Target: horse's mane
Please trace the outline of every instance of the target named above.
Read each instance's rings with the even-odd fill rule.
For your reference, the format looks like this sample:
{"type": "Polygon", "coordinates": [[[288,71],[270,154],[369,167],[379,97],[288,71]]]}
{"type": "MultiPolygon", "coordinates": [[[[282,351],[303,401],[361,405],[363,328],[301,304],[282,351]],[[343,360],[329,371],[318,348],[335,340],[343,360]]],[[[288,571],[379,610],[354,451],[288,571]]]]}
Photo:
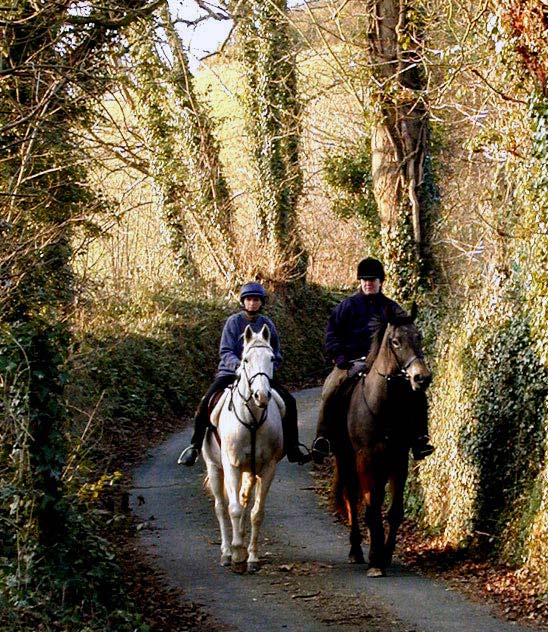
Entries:
{"type": "Polygon", "coordinates": [[[380,317],[375,318],[372,322],[373,325],[371,337],[371,342],[370,349],[365,361],[366,365],[366,371],[370,370],[380,350],[385,333],[389,324],[395,327],[412,324],[415,319],[411,316],[405,315],[407,316],[391,314],[387,319],[380,317]]]}

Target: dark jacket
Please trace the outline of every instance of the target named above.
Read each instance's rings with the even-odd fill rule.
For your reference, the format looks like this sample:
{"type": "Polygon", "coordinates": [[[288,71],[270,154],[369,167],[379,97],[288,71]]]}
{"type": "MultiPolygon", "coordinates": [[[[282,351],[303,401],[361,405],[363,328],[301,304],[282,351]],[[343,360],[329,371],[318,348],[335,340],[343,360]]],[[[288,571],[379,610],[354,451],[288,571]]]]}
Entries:
{"type": "Polygon", "coordinates": [[[388,298],[383,294],[365,295],[360,289],[357,293],[345,299],[335,307],[330,316],[328,321],[325,341],[326,355],[338,365],[343,364],[351,360],[366,356],[370,348],[372,335],[380,319],[386,321],[392,316],[407,316],[406,312],[394,301],[388,298]]]}
{"type": "Polygon", "coordinates": [[[225,323],[222,334],[220,344],[220,355],[221,359],[217,371],[217,377],[225,375],[234,375],[240,364],[243,348],[243,334],[247,325],[251,326],[252,330],[256,333],[260,332],[265,323],[269,328],[271,336],[270,341],[275,357],[274,364],[274,368],[277,369],[281,363],[282,359],[280,351],[280,343],[278,333],[272,321],[266,316],[259,314],[254,321],[249,320],[243,311],[241,311],[229,317],[225,323]]]}

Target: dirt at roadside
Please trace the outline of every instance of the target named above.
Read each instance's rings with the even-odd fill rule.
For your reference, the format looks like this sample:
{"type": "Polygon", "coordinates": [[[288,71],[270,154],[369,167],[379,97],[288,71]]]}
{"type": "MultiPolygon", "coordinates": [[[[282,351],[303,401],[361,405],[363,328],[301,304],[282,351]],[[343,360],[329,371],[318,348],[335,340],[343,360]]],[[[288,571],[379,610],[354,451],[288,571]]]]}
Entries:
{"type": "MultiPolygon", "coordinates": [[[[528,576],[517,570],[504,566],[494,565],[487,556],[478,551],[458,549],[445,545],[439,537],[428,537],[410,520],[405,520],[399,532],[396,550],[398,558],[415,572],[422,575],[446,581],[472,601],[491,604],[499,617],[508,621],[530,624],[548,630],[548,596],[534,577],[528,576]]],[[[314,468],[314,485],[319,501],[326,509],[330,510],[330,494],[333,471],[333,462],[327,461],[323,466],[314,468]]]]}

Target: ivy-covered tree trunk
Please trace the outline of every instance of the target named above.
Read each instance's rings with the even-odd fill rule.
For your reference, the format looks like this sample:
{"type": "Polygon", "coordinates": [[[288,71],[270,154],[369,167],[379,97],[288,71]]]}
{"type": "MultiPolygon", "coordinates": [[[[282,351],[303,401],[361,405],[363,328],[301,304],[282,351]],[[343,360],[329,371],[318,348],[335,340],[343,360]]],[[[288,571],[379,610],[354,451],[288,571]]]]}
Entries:
{"type": "Polygon", "coordinates": [[[370,18],[368,40],[373,76],[377,87],[375,95],[376,110],[371,134],[373,186],[381,221],[381,237],[385,261],[394,296],[401,300],[407,300],[414,295],[427,270],[423,264],[429,249],[427,214],[428,199],[423,190],[425,178],[425,160],[428,149],[429,128],[424,76],[421,56],[422,36],[417,6],[413,0],[379,0],[366,3],[370,18]]]}
{"type": "Polygon", "coordinates": [[[17,2],[7,18],[2,63],[4,77],[0,94],[2,117],[2,162],[0,168],[3,240],[0,247],[2,347],[0,353],[5,393],[2,427],[3,452],[12,458],[23,452],[28,458],[11,460],[19,465],[10,473],[15,489],[11,507],[21,524],[36,517],[36,537],[43,544],[59,541],[63,532],[61,476],[67,415],[63,396],[64,368],[69,340],[67,310],[71,302],[73,281],[70,268],[72,219],[83,213],[89,198],[80,183],[85,179],[82,167],[77,166],[70,137],[69,123],[78,115],[79,107],[68,96],[69,78],[58,70],[59,58],[55,45],[59,38],[64,10],[55,5],[37,12],[31,2],[17,2]],[[40,72],[32,72],[33,67],[40,67],[40,72]]]}
{"type": "MultiPolygon", "coordinates": [[[[520,77],[524,84],[531,88],[529,92],[528,112],[531,126],[531,150],[526,152],[521,169],[521,186],[519,192],[520,223],[523,238],[516,242],[518,255],[513,272],[518,274],[534,345],[535,359],[548,371],[548,331],[546,325],[548,318],[548,67],[548,50],[546,44],[546,33],[548,29],[548,6],[533,0],[505,0],[496,6],[499,22],[493,34],[513,75],[520,77]]],[[[546,393],[546,378],[541,382],[525,381],[523,387],[528,392],[539,392],[544,398],[543,404],[534,409],[542,423],[543,441],[537,441],[542,453],[537,460],[541,470],[536,478],[528,507],[524,513],[528,520],[523,555],[524,565],[533,577],[538,577],[545,593],[548,586],[548,400],[546,393]]]]}
{"type": "Polygon", "coordinates": [[[221,168],[217,147],[208,113],[196,95],[186,56],[179,37],[174,27],[166,3],[161,10],[161,21],[142,22],[130,32],[131,52],[135,65],[132,71],[135,77],[134,86],[136,109],[144,127],[153,181],[161,200],[163,215],[171,237],[171,245],[182,279],[201,279],[206,282],[216,282],[228,288],[238,277],[232,230],[233,208],[231,196],[221,168]],[[167,36],[167,41],[171,66],[165,58],[161,58],[156,43],[159,25],[167,36]]]}
{"type": "Polygon", "coordinates": [[[258,256],[262,255],[264,268],[258,271],[261,276],[282,283],[302,279],[306,273],[307,257],[298,234],[296,207],[302,188],[302,176],[299,161],[300,125],[301,108],[298,100],[294,50],[288,21],[286,0],[247,0],[237,4],[238,8],[241,47],[246,79],[245,98],[246,125],[251,149],[256,216],[259,247],[258,256]]]}
{"type": "MultiPolygon", "coordinates": [[[[108,77],[96,69],[104,67],[105,50],[123,24],[147,7],[148,2],[128,2],[110,3],[108,10],[101,2],[39,3],[23,0],[14,0],[2,13],[2,31],[0,99],[0,385],[1,389],[0,412],[0,556],[4,561],[15,558],[15,578],[5,582],[13,591],[30,580],[25,574],[33,564],[45,564],[61,552],[66,542],[66,527],[69,513],[65,501],[62,476],[65,459],[69,414],[65,399],[66,368],[70,339],[70,314],[75,282],[71,266],[71,239],[74,227],[85,220],[89,206],[96,201],[86,181],[83,156],[78,149],[74,127],[90,115],[89,100],[103,91],[108,77]]],[[[10,575],[2,569],[0,581],[10,575]]]]}

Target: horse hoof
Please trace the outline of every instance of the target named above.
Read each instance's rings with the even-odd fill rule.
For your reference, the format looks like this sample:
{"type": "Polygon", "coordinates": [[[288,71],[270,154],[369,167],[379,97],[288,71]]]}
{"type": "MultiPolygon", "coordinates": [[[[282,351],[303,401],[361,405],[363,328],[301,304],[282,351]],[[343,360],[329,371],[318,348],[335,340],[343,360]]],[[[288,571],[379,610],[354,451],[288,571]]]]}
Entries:
{"type": "Polygon", "coordinates": [[[366,575],[369,577],[374,578],[387,576],[384,570],[379,568],[374,567],[370,567],[367,571],[366,575]]]}
{"type": "Polygon", "coordinates": [[[221,558],[221,566],[226,567],[230,566],[231,564],[231,555],[222,555],[221,558]]]}
{"type": "Polygon", "coordinates": [[[363,564],[365,563],[365,559],[362,554],[349,554],[349,563],[352,564],[363,564]]]}
{"type": "Polygon", "coordinates": [[[259,562],[248,562],[247,565],[247,572],[251,574],[258,572],[261,568],[259,562]]]}
{"type": "Polygon", "coordinates": [[[246,561],[236,562],[232,561],[231,564],[231,569],[234,573],[241,574],[245,573],[247,568],[247,564],[246,561]]]}

